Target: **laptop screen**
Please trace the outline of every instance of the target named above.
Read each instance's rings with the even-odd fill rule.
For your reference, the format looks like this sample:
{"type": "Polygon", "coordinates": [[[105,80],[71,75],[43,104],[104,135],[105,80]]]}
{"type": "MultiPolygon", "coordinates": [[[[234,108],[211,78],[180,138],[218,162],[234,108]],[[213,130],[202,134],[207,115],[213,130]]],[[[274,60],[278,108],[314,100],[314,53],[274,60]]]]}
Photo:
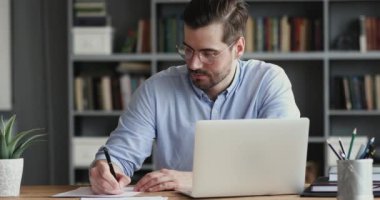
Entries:
{"type": "Polygon", "coordinates": [[[304,187],[306,160],[308,139],[309,121],[306,117],[298,119],[255,119],[233,120],[212,120],[198,121],[196,125],[195,134],[193,174],[193,184],[191,194],[194,197],[207,197],[232,196],[287,194],[301,193],[304,187]]]}

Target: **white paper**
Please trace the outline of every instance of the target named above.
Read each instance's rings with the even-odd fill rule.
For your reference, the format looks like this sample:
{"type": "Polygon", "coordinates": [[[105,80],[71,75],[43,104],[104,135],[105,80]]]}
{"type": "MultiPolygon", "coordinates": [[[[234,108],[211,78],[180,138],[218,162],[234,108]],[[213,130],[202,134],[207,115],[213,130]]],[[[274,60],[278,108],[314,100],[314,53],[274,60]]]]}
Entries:
{"type": "MultiPolygon", "coordinates": [[[[169,199],[167,197],[155,196],[150,196],[148,197],[128,197],[122,198],[124,197],[106,198],[101,198],[101,200],[165,200],[169,199]]],[[[99,198],[81,198],[81,200],[99,200],[99,198]]]]}
{"type": "Polygon", "coordinates": [[[141,192],[135,192],[133,191],[133,187],[125,187],[123,193],[118,195],[98,195],[93,193],[90,187],[80,187],[78,188],[70,191],[57,194],[53,195],[53,197],[85,197],[104,198],[111,198],[111,199],[115,197],[117,198],[124,197],[131,197],[136,195],[140,193],[141,192]]]}

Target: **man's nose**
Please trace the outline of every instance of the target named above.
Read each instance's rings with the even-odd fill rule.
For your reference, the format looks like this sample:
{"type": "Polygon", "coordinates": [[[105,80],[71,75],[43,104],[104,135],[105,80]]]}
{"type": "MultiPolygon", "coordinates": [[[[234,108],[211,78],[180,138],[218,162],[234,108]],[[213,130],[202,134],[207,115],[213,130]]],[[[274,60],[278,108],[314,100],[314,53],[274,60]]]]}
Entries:
{"type": "Polygon", "coordinates": [[[198,54],[195,53],[187,62],[187,65],[189,69],[194,70],[201,69],[203,64],[200,59],[198,54]]]}

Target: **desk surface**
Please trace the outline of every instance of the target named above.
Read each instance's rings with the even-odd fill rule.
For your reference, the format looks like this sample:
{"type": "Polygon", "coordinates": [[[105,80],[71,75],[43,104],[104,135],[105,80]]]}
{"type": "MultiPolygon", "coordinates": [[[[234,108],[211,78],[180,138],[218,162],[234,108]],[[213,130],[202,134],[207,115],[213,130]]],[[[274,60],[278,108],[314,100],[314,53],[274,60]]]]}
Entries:
{"type": "MultiPolygon", "coordinates": [[[[62,200],[71,199],[75,199],[79,200],[81,198],[54,198],[50,197],[51,195],[71,190],[75,189],[79,186],[21,186],[21,196],[17,197],[6,198],[6,200],[15,199],[57,199],[62,200]]],[[[297,195],[284,195],[280,196],[257,196],[247,197],[225,198],[217,198],[217,200],[234,199],[239,199],[270,200],[297,200],[301,199],[306,200],[336,200],[336,198],[302,198],[297,195]]],[[[171,200],[191,199],[174,191],[165,191],[167,192],[145,193],[139,196],[163,196],[168,197],[171,200]]],[[[379,197],[375,199],[380,199],[379,197]]]]}

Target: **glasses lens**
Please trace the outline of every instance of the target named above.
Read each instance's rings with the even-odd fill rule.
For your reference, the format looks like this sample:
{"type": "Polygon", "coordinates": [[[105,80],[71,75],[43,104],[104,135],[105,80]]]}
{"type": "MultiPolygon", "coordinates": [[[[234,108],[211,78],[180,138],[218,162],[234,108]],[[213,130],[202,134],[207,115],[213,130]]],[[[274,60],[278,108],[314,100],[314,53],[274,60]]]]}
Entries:
{"type": "Polygon", "coordinates": [[[211,64],[215,61],[216,57],[218,54],[214,52],[202,51],[199,53],[199,57],[201,61],[202,62],[206,64],[211,64]]]}
{"type": "Polygon", "coordinates": [[[182,58],[186,60],[191,59],[192,55],[193,55],[193,51],[192,49],[185,46],[186,45],[180,45],[182,46],[177,46],[177,50],[179,54],[182,58]]]}

